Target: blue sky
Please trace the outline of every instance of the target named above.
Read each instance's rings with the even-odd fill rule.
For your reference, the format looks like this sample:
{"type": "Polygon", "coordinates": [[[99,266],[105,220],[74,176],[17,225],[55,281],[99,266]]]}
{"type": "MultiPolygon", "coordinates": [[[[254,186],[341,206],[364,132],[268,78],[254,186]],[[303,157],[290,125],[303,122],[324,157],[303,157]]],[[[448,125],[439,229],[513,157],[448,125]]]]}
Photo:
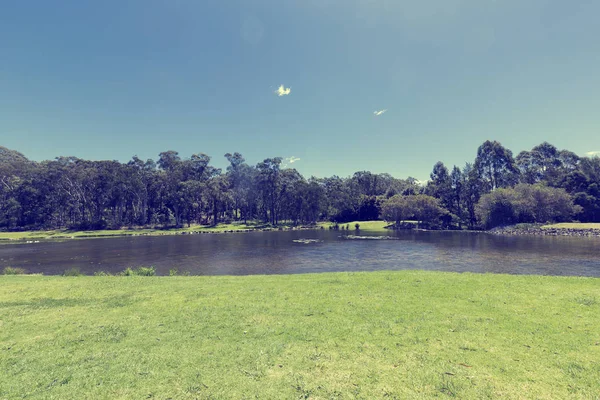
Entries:
{"type": "Polygon", "coordinates": [[[593,0],[352,0],[199,0],[3,1],[0,14],[0,145],[15,149],[36,160],[50,159],[63,154],[84,158],[129,160],[133,155],[156,159],[159,152],[173,149],[185,157],[201,152],[211,155],[216,166],[225,167],[224,153],[240,151],[251,164],[275,156],[300,158],[292,165],[306,176],[348,175],[359,170],[388,173],[425,179],[438,159],[450,166],[473,160],[477,147],[488,138],[497,140],[517,153],[545,141],[581,154],[600,150],[600,2],[593,0]],[[276,93],[281,84],[290,93],[282,96],[276,93]]]}

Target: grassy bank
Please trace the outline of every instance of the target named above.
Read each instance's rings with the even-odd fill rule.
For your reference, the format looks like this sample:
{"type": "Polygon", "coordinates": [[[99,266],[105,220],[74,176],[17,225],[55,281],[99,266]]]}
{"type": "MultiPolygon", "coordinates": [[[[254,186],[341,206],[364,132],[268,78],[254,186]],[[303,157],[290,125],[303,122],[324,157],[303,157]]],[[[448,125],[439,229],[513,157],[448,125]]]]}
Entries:
{"type": "MultiPolygon", "coordinates": [[[[195,225],[188,227],[164,229],[126,229],[104,230],[75,231],[71,230],[55,230],[35,231],[13,232],[0,232],[0,241],[19,240],[31,241],[53,239],[89,238],[108,237],[136,236],[145,235],[151,236],[170,235],[202,232],[211,233],[221,233],[233,231],[259,230],[274,229],[288,229],[294,226],[288,223],[280,224],[275,227],[261,222],[250,222],[246,224],[241,222],[237,223],[219,224],[215,226],[195,225]]],[[[340,227],[348,225],[351,231],[355,230],[355,224],[359,223],[361,231],[377,231],[386,232],[385,226],[388,225],[383,221],[354,221],[346,224],[340,224],[340,227]]],[[[327,222],[322,222],[313,227],[316,229],[322,228],[327,229],[334,224],[327,222]]]]}
{"type": "MultiPolygon", "coordinates": [[[[340,229],[348,227],[350,231],[356,231],[356,224],[359,224],[359,231],[382,232],[390,232],[386,227],[390,224],[384,221],[353,221],[351,222],[338,224],[340,229]]],[[[319,226],[322,226],[326,229],[335,225],[328,222],[319,224],[319,226]]]]}
{"type": "Polygon", "coordinates": [[[542,229],[568,229],[587,230],[592,229],[596,230],[600,230],[600,223],[559,223],[555,224],[551,224],[542,226],[542,229]]]}
{"type": "MultiPolygon", "coordinates": [[[[0,232],[0,240],[32,240],[84,238],[111,237],[148,235],[151,236],[170,235],[201,232],[214,233],[221,233],[231,231],[236,231],[274,229],[282,228],[284,229],[291,228],[292,224],[282,224],[275,227],[268,224],[260,223],[245,223],[237,223],[219,224],[215,226],[199,225],[191,225],[190,227],[159,229],[127,229],[77,231],[64,229],[60,230],[31,231],[17,232],[0,232]]],[[[319,224],[317,228],[321,226],[326,224],[319,224]]]]}
{"type": "Polygon", "coordinates": [[[413,398],[448,397],[480,399],[487,398],[595,398],[600,392],[600,280],[591,278],[577,278],[465,274],[403,271],[399,272],[316,274],[312,275],[227,277],[84,277],[0,276],[0,397],[41,399],[196,398],[413,398]]]}

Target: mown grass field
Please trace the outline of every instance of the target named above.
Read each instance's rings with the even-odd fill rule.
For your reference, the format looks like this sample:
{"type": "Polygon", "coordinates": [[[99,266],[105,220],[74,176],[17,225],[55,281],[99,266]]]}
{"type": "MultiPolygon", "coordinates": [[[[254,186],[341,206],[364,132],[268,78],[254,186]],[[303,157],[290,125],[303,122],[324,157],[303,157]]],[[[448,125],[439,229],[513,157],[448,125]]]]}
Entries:
{"type": "Polygon", "coordinates": [[[600,223],[556,223],[558,224],[553,224],[542,226],[542,229],[600,229],[600,223]]]}
{"type": "MultiPolygon", "coordinates": [[[[386,227],[390,224],[384,221],[353,221],[346,223],[340,223],[339,226],[340,230],[343,226],[343,228],[348,227],[350,231],[355,231],[355,226],[358,222],[360,231],[367,231],[390,232],[386,227]]],[[[319,226],[323,226],[327,230],[331,225],[332,228],[335,224],[327,222],[325,223],[320,223],[319,226]]]]}
{"type": "Polygon", "coordinates": [[[467,399],[530,399],[599,398],[600,387],[600,279],[589,278],[491,275],[403,271],[367,273],[333,273],[279,276],[215,277],[80,277],[0,276],[0,399],[26,398],[31,399],[230,399],[359,398],[363,399],[452,398],[467,399]]]}

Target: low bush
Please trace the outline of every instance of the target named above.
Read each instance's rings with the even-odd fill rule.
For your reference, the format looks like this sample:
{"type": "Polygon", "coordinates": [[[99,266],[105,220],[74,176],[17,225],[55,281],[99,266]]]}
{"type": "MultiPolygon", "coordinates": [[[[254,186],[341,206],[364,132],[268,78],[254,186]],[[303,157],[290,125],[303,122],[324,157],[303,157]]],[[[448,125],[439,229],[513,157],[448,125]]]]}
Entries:
{"type": "Polygon", "coordinates": [[[82,274],[79,268],[78,267],[74,267],[64,271],[63,276],[68,276],[73,277],[82,276],[82,274]]]}
{"type": "Polygon", "coordinates": [[[5,267],[3,271],[3,274],[6,275],[22,275],[27,273],[27,271],[25,269],[16,267],[5,267]]]}
{"type": "Polygon", "coordinates": [[[128,267],[118,275],[125,276],[155,276],[156,272],[155,267],[140,267],[136,268],[128,267]]]}

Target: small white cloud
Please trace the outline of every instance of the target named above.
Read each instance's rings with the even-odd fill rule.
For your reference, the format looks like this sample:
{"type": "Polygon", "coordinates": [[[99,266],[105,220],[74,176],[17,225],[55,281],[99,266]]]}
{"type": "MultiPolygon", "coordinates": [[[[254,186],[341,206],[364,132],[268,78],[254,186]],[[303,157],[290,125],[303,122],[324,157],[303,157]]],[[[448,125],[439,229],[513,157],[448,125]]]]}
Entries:
{"type": "Polygon", "coordinates": [[[285,88],[285,86],[283,84],[279,86],[279,88],[274,92],[280,97],[285,96],[290,94],[291,92],[291,88],[285,88]]]}
{"type": "Polygon", "coordinates": [[[382,109],[384,110],[374,111],[373,115],[374,114],[375,116],[379,116],[383,114],[388,110],[386,109],[382,109]]]}
{"type": "Polygon", "coordinates": [[[292,164],[301,160],[302,159],[292,156],[284,159],[284,163],[282,164],[282,168],[286,168],[292,164]]]}
{"type": "Polygon", "coordinates": [[[590,157],[599,156],[600,156],[600,151],[590,151],[586,153],[586,156],[590,157]]]}

